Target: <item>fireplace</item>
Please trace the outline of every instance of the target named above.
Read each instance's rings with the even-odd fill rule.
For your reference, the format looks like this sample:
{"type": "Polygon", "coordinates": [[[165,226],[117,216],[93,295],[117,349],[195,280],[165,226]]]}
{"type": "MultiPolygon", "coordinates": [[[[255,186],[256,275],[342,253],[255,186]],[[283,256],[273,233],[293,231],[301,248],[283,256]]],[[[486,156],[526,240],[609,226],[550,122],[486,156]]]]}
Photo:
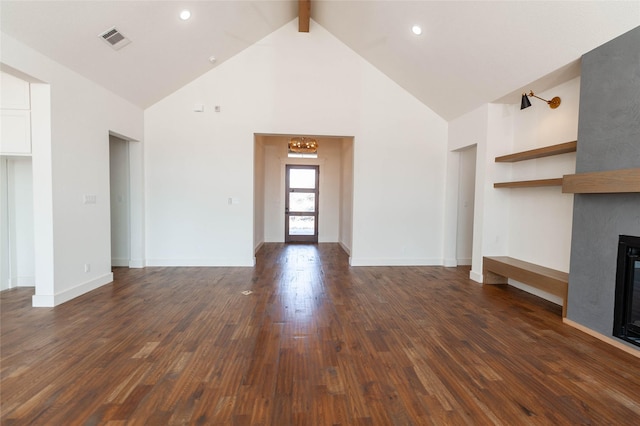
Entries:
{"type": "Polygon", "coordinates": [[[640,347],[640,237],[621,235],[619,239],[616,282],[613,335],[640,347]]]}

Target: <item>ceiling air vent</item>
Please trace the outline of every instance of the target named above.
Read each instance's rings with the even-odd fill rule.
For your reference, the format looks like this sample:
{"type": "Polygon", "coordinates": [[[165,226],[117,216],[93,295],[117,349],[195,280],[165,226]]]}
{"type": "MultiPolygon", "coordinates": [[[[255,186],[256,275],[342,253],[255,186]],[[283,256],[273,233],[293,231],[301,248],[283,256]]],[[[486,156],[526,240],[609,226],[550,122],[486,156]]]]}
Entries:
{"type": "Polygon", "coordinates": [[[114,27],[113,27],[108,30],[99,35],[99,36],[115,50],[118,50],[129,44],[132,41],[127,38],[120,32],[114,27]]]}

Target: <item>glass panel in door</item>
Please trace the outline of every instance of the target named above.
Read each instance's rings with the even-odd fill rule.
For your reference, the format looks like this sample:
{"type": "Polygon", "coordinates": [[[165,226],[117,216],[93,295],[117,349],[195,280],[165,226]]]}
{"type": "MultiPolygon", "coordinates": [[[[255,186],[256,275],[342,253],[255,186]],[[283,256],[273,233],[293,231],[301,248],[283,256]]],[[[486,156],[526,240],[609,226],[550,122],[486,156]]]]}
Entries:
{"type": "Polygon", "coordinates": [[[313,236],[315,233],[315,216],[289,216],[289,236],[313,236]]]}
{"type": "Polygon", "coordinates": [[[302,166],[303,168],[297,168],[297,166],[292,166],[289,172],[290,182],[290,188],[307,189],[312,189],[316,188],[316,177],[317,167],[313,166],[315,168],[306,168],[306,166],[302,166]]]}
{"type": "Polygon", "coordinates": [[[319,199],[318,195],[319,171],[319,166],[293,165],[286,165],[285,221],[285,242],[306,242],[317,243],[318,239],[318,209],[319,199]]]}
{"type": "Polygon", "coordinates": [[[289,192],[289,212],[315,212],[315,193],[295,192],[289,192]]]}

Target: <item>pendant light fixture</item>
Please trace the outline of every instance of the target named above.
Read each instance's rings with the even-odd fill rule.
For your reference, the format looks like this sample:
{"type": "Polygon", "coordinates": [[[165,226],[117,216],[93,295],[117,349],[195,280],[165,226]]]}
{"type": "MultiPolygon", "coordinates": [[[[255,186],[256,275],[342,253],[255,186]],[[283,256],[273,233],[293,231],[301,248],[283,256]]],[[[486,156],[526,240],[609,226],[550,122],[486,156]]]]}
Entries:
{"type": "Polygon", "coordinates": [[[294,137],[289,140],[288,148],[289,146],[289,152],[293,153],[306,154],[310,154],[317,153],[318,145],[317,140],[313,138],[301,137],[294,137]]]}

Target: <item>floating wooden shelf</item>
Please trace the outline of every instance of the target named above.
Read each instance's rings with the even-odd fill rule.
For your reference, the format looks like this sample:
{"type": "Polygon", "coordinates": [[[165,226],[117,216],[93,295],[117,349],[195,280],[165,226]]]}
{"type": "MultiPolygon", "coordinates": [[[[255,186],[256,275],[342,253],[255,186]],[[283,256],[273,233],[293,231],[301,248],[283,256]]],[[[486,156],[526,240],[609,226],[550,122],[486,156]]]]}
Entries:
{"type": "MultiPolygon", "coordinates": [[[[501,156],[495,158],[495,162],[516,162],[539,158],[547,157],[566,153],[575,152],[577,148],[577,140],[564,143],[501,156]]],[[[556,186],[563,186],[563,178],[553,178],[549,179],[542,179],[521,181],[494,183],[494,188],[516,188],[533,187],[556,186]]]]}
{"type": "Polygon", "coordinates": [[[577,141],[568,142],[559,144],[535,149],[511,154],[497,157],[495,158],[495,162],[515,162],[551,156],[572,152],[575,152],[577,148],[577,141]]]}
{"type": "Polygon", "coordinates": [[[562,192],[567,193],[640,193],[640,168],[627,169],[566,175],[563,177],[562,192]]]}
{"type": "Polygon", "coordinates": [[[558,186],[563,186],[563,178],[552,178],[550,179],[543,179],[523,181],[504,182],[498,183],[494,183],[494,188],[514,188],[535,187],[558,186]]]}

